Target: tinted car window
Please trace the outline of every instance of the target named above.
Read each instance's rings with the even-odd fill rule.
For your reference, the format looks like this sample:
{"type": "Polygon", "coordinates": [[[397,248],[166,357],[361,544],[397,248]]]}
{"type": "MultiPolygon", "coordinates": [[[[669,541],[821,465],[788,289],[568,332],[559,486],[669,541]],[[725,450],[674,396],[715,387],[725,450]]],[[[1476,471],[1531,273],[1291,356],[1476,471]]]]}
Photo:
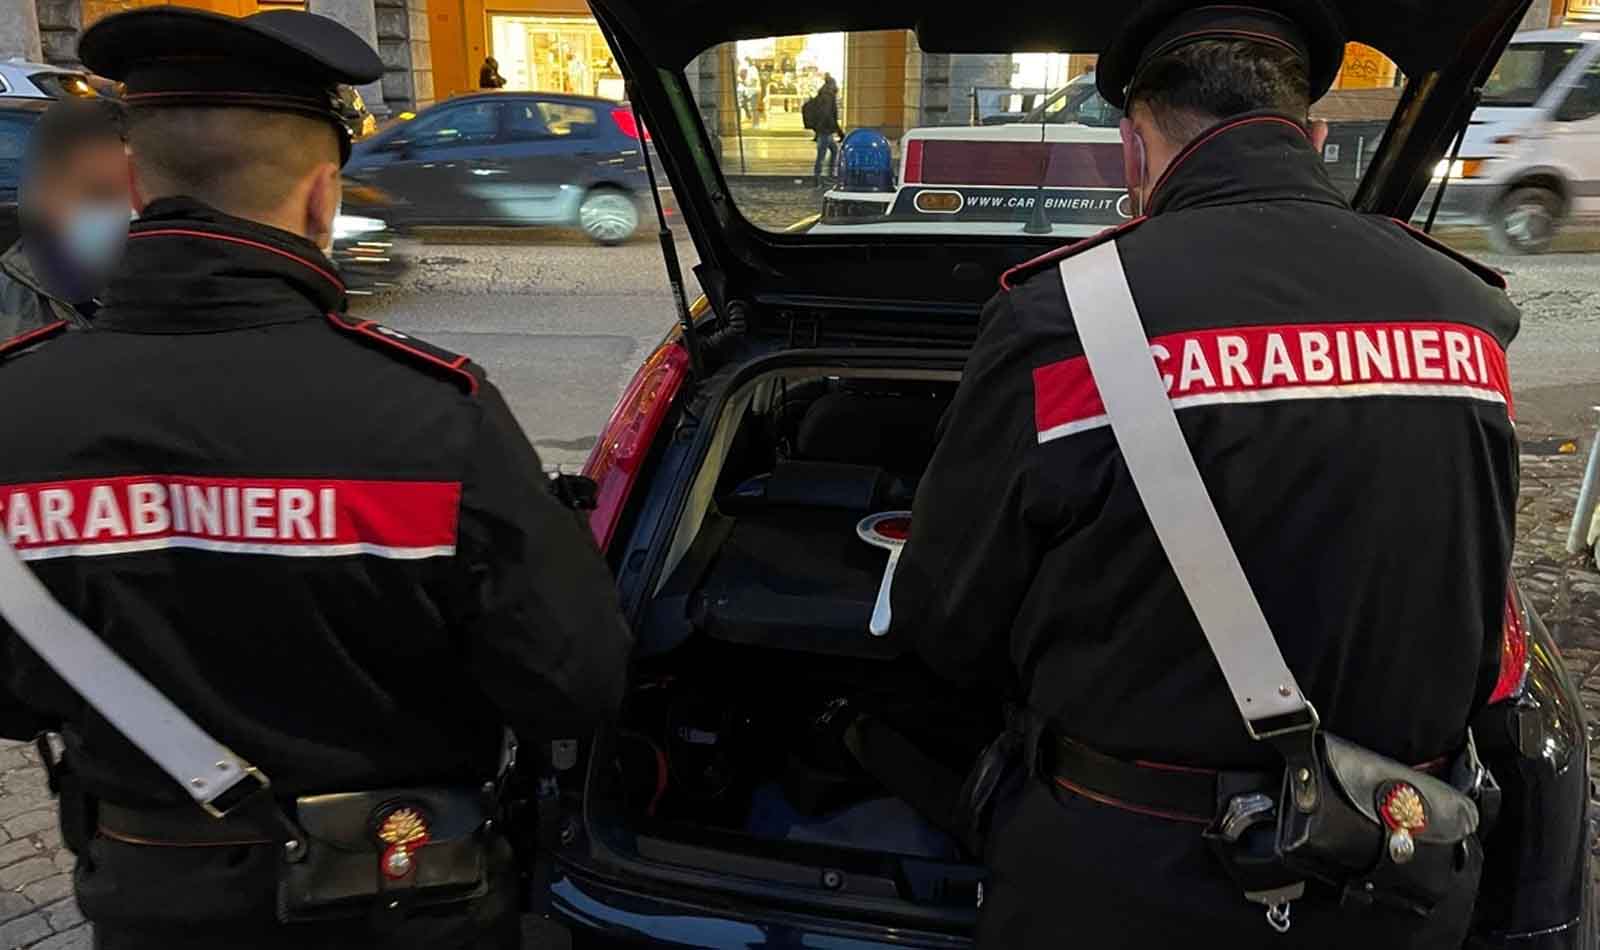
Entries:
{"type": "Polygon", "coordinates": [[[1110,127],[1118,125],[1122,116],[1121,111],[1104,100],[1090,83],[1068,87],[1059,92],[1037,110],[1024,118],[1025,123],[1042,122],[1052,124],[1075,123],[1095,127],[1110,127]]]}
{"type": "Polygon", "coordinates": [[[546,125],[539,103],[532,100],[523,100],[508,104],[506,108],[505,131],[507,137],[516,140],[530,140],[547,138],[552,135],[546,125]]]}
{"type": "Polygon", "coordinates": [[[493,141],[497,133],[500,104],[495,102],[474,102],[441,110],[418,119],[409,134],[414,143],[420,147],[462,144],[481,144],[493,141]]]}
{"type": "Polygon", "coordinates": [[[1589,66],[1577,84],[1570,92],[1558,111],[1556,117],[1559,121],[1581,121],[1600,115],[1600,60],[1589,66]]]}
{"type": "Polygon", "coordinates": [[[593,135],[598,122],[598,112],[591,107],[554,101],[541,101],[536,105],[549,134],[558,137],[573,136],[584,137],[593,135]]]}

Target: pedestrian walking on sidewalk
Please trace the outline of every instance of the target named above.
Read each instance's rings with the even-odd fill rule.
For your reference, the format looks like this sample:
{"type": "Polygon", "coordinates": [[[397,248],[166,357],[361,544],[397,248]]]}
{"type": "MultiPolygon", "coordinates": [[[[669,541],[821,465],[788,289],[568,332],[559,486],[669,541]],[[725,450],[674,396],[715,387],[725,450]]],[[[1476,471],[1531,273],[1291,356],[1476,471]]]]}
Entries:
{"type": "Polygon", "coordinates": [[[824,164],[829,181],[835,177],[840,142],[844,136],[838,113],[838,85],[832,74],[825,74],[822,85],[814,100],[802,107],[804,112],[808,105],[813,111],[812,128],[815,133],[816,153],[813,175],[815,185],[820,188],[824,182],[824,164]]]}
{"type": "Polygon", "coordinates": [[[499,73],[497,60],[492,57],[486,57],[480,68],[479,89],[497,90],[507,86],[507,80],[499,73]]]}

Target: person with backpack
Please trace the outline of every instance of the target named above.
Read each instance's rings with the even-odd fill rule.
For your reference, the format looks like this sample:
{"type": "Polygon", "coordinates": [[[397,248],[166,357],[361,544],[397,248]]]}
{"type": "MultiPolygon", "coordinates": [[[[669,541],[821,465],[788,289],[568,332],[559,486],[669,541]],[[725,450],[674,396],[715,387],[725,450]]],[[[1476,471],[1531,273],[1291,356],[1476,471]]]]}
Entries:
{"type": "Polygon", "coordinates": [[[817,148],[813,174],[815,186],[821,188],[823,181],[822,174],[825,155],[829,179],[834,175],[843,133],[838,116],[838,86],[832,75],[825,73],[820,91],[802,106],[802,118],[805,128],[814,132],[817,148]]]}

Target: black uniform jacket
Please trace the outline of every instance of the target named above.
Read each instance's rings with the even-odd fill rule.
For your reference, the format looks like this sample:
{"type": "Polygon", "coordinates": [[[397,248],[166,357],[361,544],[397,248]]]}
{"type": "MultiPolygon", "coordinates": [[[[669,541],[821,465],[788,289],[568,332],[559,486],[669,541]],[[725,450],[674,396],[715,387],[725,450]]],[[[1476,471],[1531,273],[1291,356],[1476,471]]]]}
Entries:
{"type": "MultiPolygon", "coordinates": [[[[305,240],[177,199],[153,203],[132,230],[126,260],[93,329],[63,333],[0,356],[0,401],[30,410],[7,415],[0,461],[0,509],[9,539],[53,594],[201,726],[264,771],[281,794],[484,780],[494,774],[504,723],[526,738],[576,736],[619,708],[630,641],[607,569],[574,513],[552,498],[538,458],[496,389],[466,359],[345,314],[343,287],[327,259],[305,240]]],[[[0,734],[22,737],[41,725],[65,722],[69,756],[97,796],[133,805],[185,801],[184,793],[49,671],[15,635],[0,625],[0,734]]]]}
{"type": "MultiPolygon", "coordinates": [[[[1505,352],[1520,322],[1497,274],[1440,248],[1397,221],[1355,214],[1327,178],[1303,130],[1287,118],[1255,114],[1221,124],[1182,152],[1155,191],[1149,217],[1096,240],[1115,239],[1157,362],[1200,470],[1286,660],[1330,731],[1407,762],[1422,762],[1459,746],[1471,711],[1487,699],[1498,669],[1518,475],[1505,352]]],[[[947,677],[1008,687],[1062,732],[1120,757],[1213,767],[1270,765],[1274,754],[1249,740],[1219,670],[1151,527],[1107,423],[1066,302],[1057,263],[1082,243],[1016,269],[990,304],[935,456],[916,497],[914,526],[892,590],[895,635],[916,638],[926,659],[947,677]]]]}

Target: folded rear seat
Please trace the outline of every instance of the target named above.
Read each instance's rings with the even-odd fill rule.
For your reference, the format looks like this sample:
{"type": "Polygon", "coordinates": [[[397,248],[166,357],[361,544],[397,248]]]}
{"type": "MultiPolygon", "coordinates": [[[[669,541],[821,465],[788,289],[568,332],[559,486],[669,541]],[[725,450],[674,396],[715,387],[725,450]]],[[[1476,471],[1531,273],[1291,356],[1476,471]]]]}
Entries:
{"type": "Polygon", "coordinates": [[[897,645],[869,635],[867,628],[888,553],[858,539],[856,523],[890,503],[909,504],[904,485],[876,467],[833,463],[784,460],[768,475],[749,480],[721,504],[726,535],[689,604],[692,623],[710,637],[743,644],[843,656],[892,658],[904,652],[897,645]]]}

